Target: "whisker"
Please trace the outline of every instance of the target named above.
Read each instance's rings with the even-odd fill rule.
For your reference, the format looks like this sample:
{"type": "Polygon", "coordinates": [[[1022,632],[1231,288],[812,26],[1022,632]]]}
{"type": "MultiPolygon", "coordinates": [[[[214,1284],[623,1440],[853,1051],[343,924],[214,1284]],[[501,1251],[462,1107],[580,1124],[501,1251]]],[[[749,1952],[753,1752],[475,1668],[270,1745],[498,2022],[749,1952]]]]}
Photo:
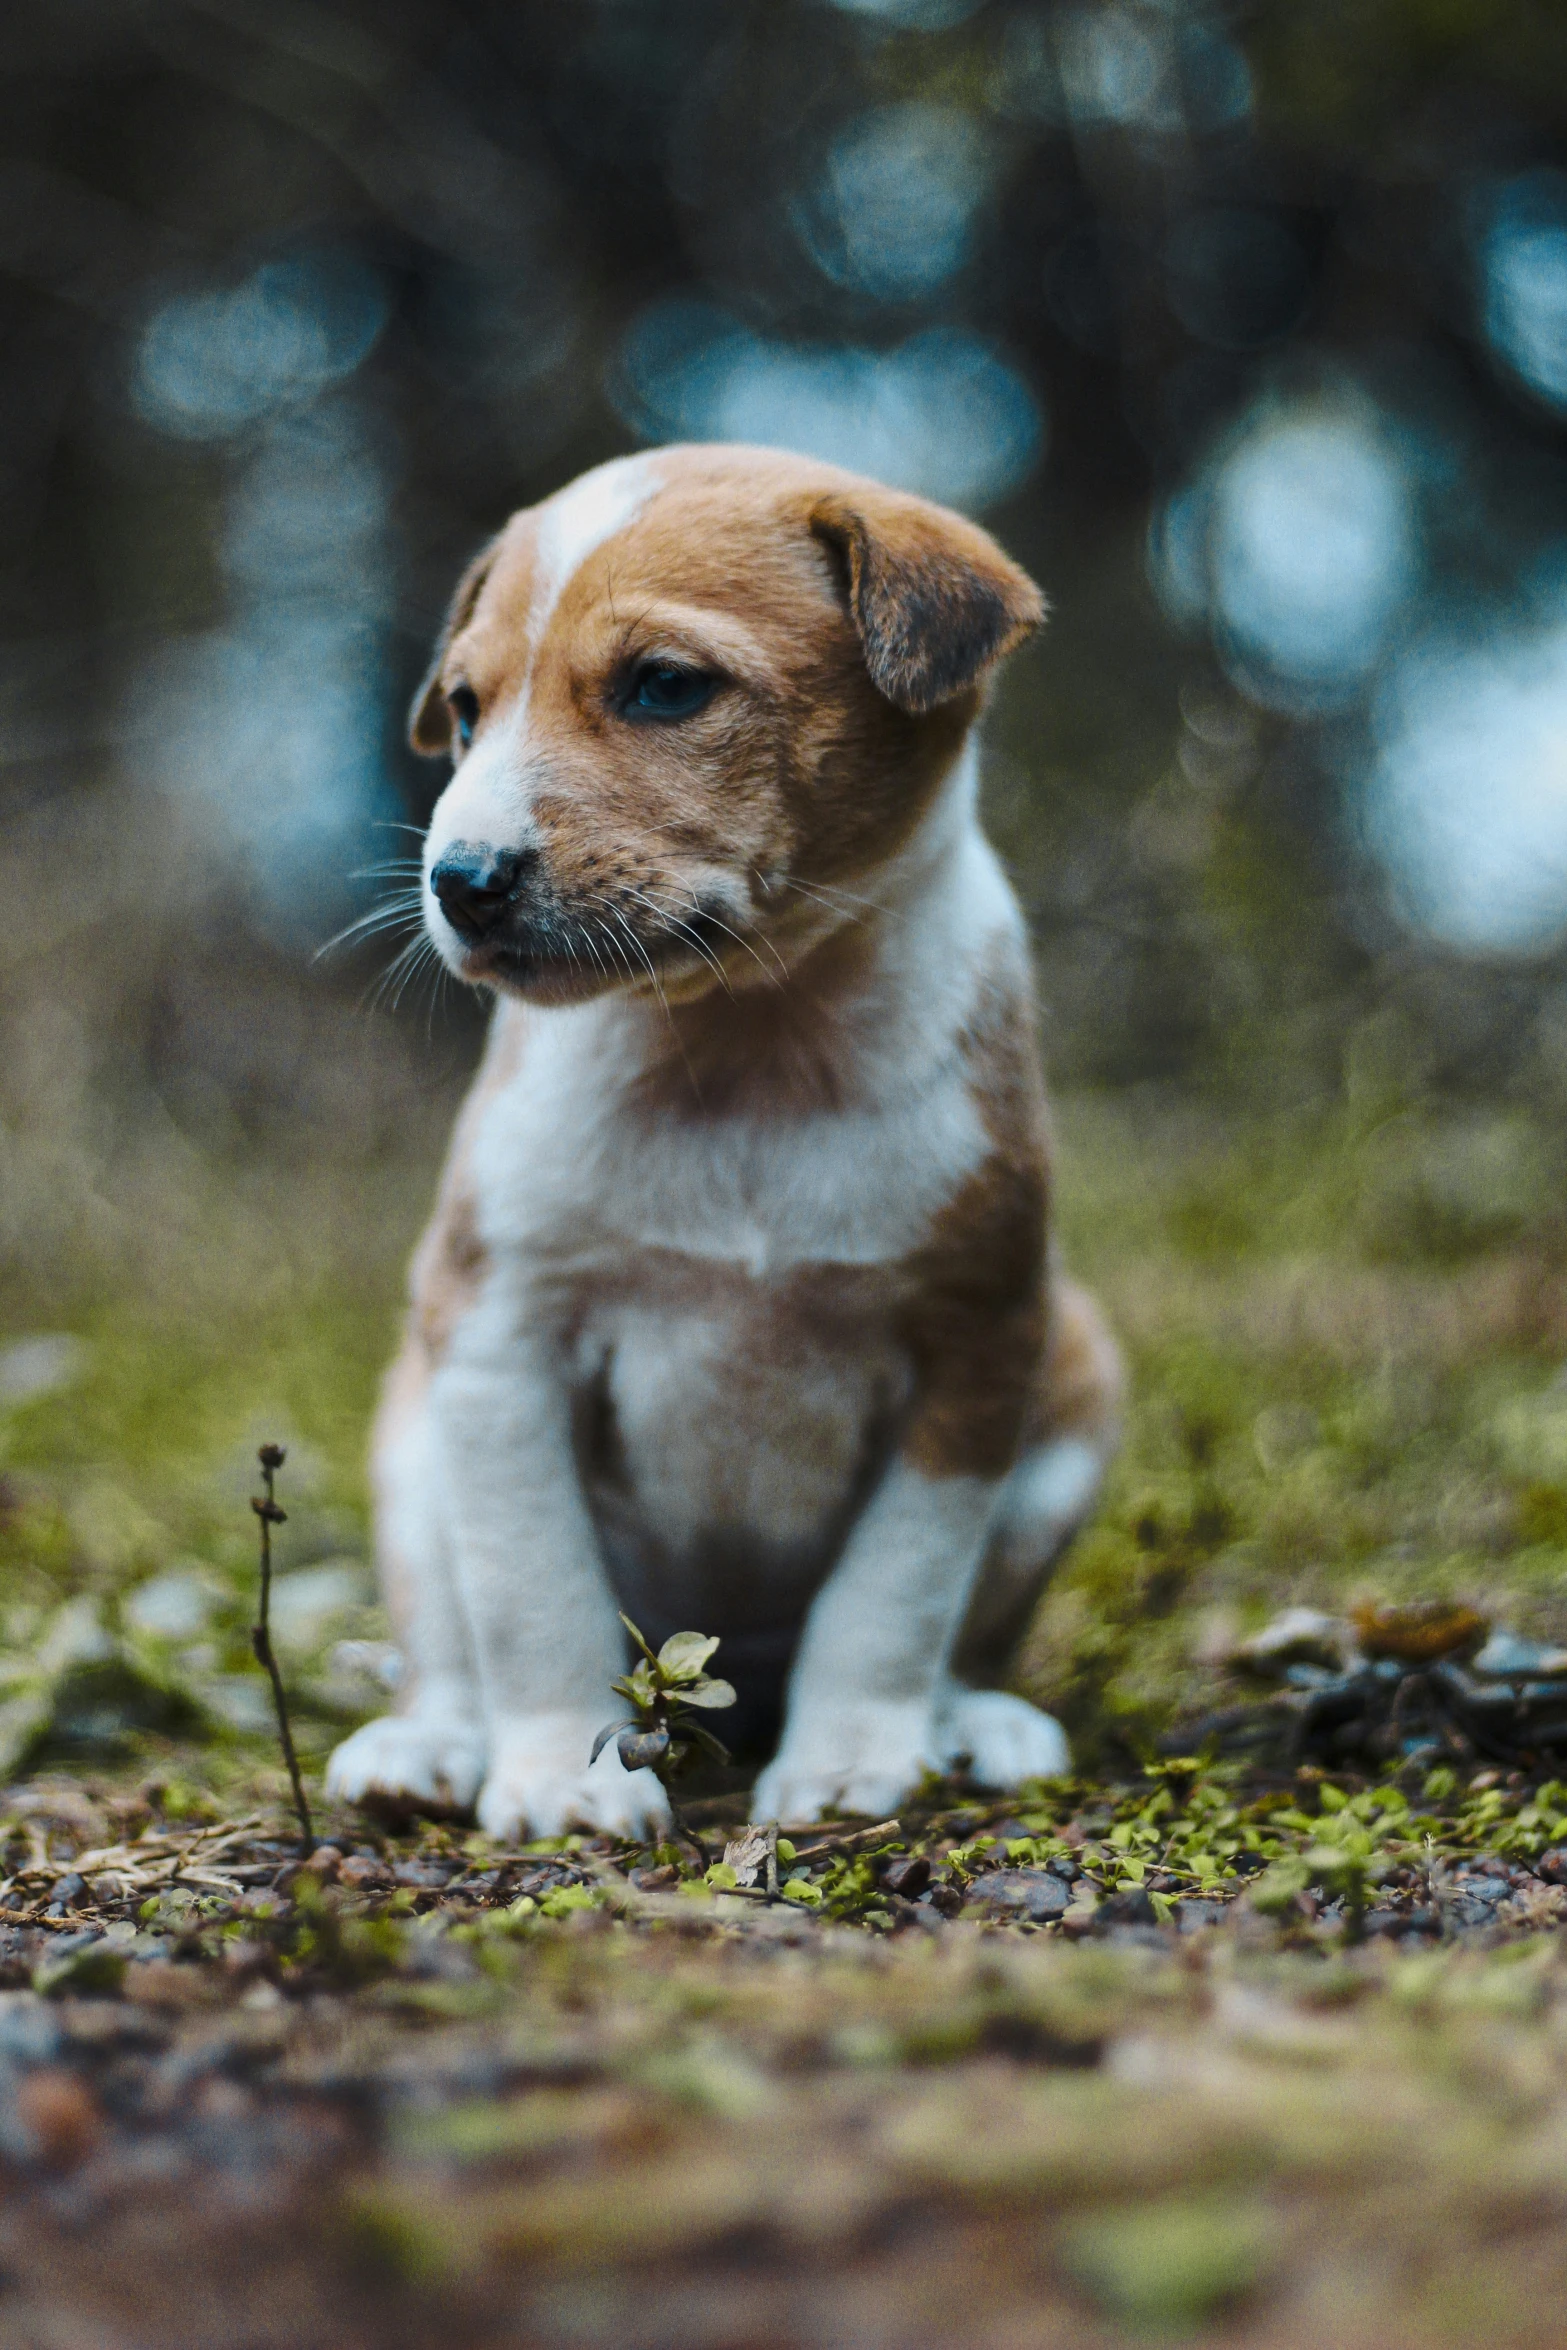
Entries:
{"type": "Polygon", "coordinates": [[[368,937],[378,931],[416,923],[421,919],[422,899],[411,892],[377,906],[347,925],[315,951],[311,961],[317,961],[352,939],[368,937]]]}
{"type": "Polygon", "coordinates": [[[812,887],[792,879],[786,878],[776,885],[796,891],[846,919],[856,921],[863,920],[864,916],[851,910],[857,908],[901,919],[898,909],[882,906],[876,901],[838,890],[828,885],[812,887]]]}
{"type": "MultiPolygon", "coordinates": [[[[697,934],[656,906],[642,893],[633,889],[628,893],[646,903],[666,928],[678,931],[689,941],[691,949],[712,972],[728,993],[733,993],[721,962],[707,947],[697,934]]],[[[601,896],[599,901],[609,906],[613,917],[626,931],[651,966],[651,960],[642,944],[611,900],[601,896]]]]}
{"type": "MultiPolygon", "coordinates": [[[[787,966],[770,941],[763,939],[777,966],[777,973],[768,970],[757,951],[744,936],[702,906],[693,893],[690,892],[692,911],[704,921],[731,938],[749,954],[770,984],[780,986],[789,976],[787,966]]],[[[676,920],[648,894],[633,889],[631,893],[685,935],[694,936],[686,923],[676,920]]]]}

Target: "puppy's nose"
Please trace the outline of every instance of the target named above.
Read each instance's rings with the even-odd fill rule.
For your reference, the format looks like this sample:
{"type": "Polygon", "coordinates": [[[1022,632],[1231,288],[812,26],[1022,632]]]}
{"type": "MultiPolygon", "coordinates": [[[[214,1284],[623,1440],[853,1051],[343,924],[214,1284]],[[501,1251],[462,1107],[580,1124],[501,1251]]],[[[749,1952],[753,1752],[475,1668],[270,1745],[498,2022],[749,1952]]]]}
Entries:
{"type": "Polygon", "coordinates": [[[499,850],[457,841],[446,850],[430,874],[430,886],[451,926],[464,938],[477,939],[492,929],[504,912],[531,851],[499,850]]]}

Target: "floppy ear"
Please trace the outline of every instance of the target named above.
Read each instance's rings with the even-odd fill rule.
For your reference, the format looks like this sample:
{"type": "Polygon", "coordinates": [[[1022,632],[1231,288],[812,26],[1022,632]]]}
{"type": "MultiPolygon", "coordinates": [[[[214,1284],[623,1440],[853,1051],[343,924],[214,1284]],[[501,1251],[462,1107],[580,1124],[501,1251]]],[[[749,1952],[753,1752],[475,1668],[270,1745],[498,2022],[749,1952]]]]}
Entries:
{"type": "Polygon", "coordinates": [[[452,642],[471,617],[480,593],[492,567],[499,541],[487,543],[462,575],[442,625],[430,667],[415,696],[409,715],[409,740],[415,751],[428,756],[437,756],[451,747],[451,718],[440,683],[445,657],[452,642]]]}
{"type": "Polygon", "coordinates": [[[921,715],[974,686],[986,671],[1042,622],[1047,607],[1040,591],[983,530],[948,510],[916,497],[870,488],[825,496],[812,507],[811,528],[833,551],[842,566],[850,609],[873,684],[895,707],[921,715]]]}

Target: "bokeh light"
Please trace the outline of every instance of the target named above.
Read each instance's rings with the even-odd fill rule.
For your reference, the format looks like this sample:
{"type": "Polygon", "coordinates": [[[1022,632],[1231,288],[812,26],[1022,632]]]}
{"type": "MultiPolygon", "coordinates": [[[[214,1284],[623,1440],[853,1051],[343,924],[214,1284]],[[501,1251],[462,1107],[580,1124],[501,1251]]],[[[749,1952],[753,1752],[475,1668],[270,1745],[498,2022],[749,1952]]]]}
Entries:
{"type": "Polygon", "coordinates": [[[1038,461],[1044,436],[1041,409],[1025,378],[987,341],[961,329],[931,328],[884,352],[833,344],[789,344],[758,335],[713,306],[671,302],[653,307],[634,322],[620,355],[613,386],[623,415],[646,439],[735,441],[798,450],[960,506],[981,508],[1022,483],[1038,461]]]}
{"type": "Polygon", "coordinates": [[[133,383],[134,404],[145,419],[170,435],[194,439],[225,437],[283,406],[307,400],[356,371],[374,343],[389,314],[385,288],[375,276],[352,262],[319,256],[265,264],[237,288],[176,295],[163,302],[148,322],[141,340],[133,383]]]}
{"type": "Polygon", "coordinates": [[[944,30],[969,18],[984,4],[984,0],[832,0],[832,4],[848,14],[881,21],[888,29],[927,31],[944,30]]]}
{"type": "Polygon", "coordinates": [[[1252,699],[1301,715],[1345,707],[1357,697],[1382,656],[1395,621],[1419,582],[1421,560],[1411,479],[1386,425],[1362,404],[1312,403],[1297,406],[1266,404],[1159,516],[1150,546],[1154,580],[1173,615],[1189,623],[1206,618],[1226,667],[1252,699]]]}
{"type": "Polygon", "coordinates": [[[128,728],[143,781],[179,800],[188,832],[205,846],[214,874],[243,874],[262,923],[277,937],[313,942],[353,898],[353,871],[398,803],[385,770],[385,635],[395,599],[386,474],[351,398],[339,389],[370,353],[388,313],[381,283],[350,260],[318,255],[305,262],[266,263],[236,290],[174,296],[153,315],[141,341],[132,395],[142,418],[176,439],[215,439],[246,432],[245,461],[229,483],[217,552],[230,606],[227,625],[168,643],[137,677],[128,728]]]}
{"type": "Polygon", "coordinates": [[[914,103],[878,109],[857,119],[835,139],[817,185],[795,207],[800,232],[817,266],[833,281],[879,301],[908,302],[930,296],[961,268],[968,256],[973,215],[990,190],[995,162],[993,142],[980,120],[957,108],[914,103]]]}
{"type": "Polygon", "coordinates": [[[1433,636],[1397,661],[1376,703],[1374,730],[1376,749],[1363,800],[1365,837],[1386,871],[1395,908],[1414,926],[1459,949],[1507,954],[1541,954],[1567,937],[1567,619],[1567,613],[1537,625],[1433,636]]]}
{"type": "Polygon", "coordinates": [[[1480,248],[1485,333],[1497,354],[1520,381],[1555,409],[1567,409],[1567,174],[1545,170],[1512,180],[1494,192],[1486,209],[1480,248]]]}

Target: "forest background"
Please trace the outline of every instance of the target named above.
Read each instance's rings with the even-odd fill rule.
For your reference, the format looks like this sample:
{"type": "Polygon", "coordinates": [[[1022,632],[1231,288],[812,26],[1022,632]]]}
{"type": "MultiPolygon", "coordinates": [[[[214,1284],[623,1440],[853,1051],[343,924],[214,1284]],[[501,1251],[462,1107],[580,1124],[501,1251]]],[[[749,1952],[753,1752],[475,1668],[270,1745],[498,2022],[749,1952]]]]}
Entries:
{"type": "Polygon", "coordinates": [[[311,0],[65,0],[9,21],[0,94],[0,1322],[0,1629],[10,1761],[83,1755],[159,1717],[144,1694],[49,1714],[47,1680],[130,1639],[141,1665],[233,1729],[260,1721],[245,1639],[254,1445],[289,1445],[291,1633],[306,1745],[318,1753],[380,1694],[362,1473],[366,1423],[446,1129],[480,1041],[482,1008],[393,960],[401,933],[321,947],[389,892],[440,780],[403,748],[402,715],[456,571],[500,517],[612,453],[668,437],[739,437],[808,447],[976,511],[1048,588],[1055,617],[1006,678],[988,725],[986,808],[1037,935],[1069,1254],[1106,1298],[1134,1363],[1132,1425],[1108,1506],[1044,1605],[1024,1675],[1093,1757],[1140,1752],[1236,1635],[1285,1602],[1454,1594],[1541,1636],[1567,1635],[1567,294],[1567,22],[1543,0],[1114,0],[476,0],[323,6],[311,0]]]}

